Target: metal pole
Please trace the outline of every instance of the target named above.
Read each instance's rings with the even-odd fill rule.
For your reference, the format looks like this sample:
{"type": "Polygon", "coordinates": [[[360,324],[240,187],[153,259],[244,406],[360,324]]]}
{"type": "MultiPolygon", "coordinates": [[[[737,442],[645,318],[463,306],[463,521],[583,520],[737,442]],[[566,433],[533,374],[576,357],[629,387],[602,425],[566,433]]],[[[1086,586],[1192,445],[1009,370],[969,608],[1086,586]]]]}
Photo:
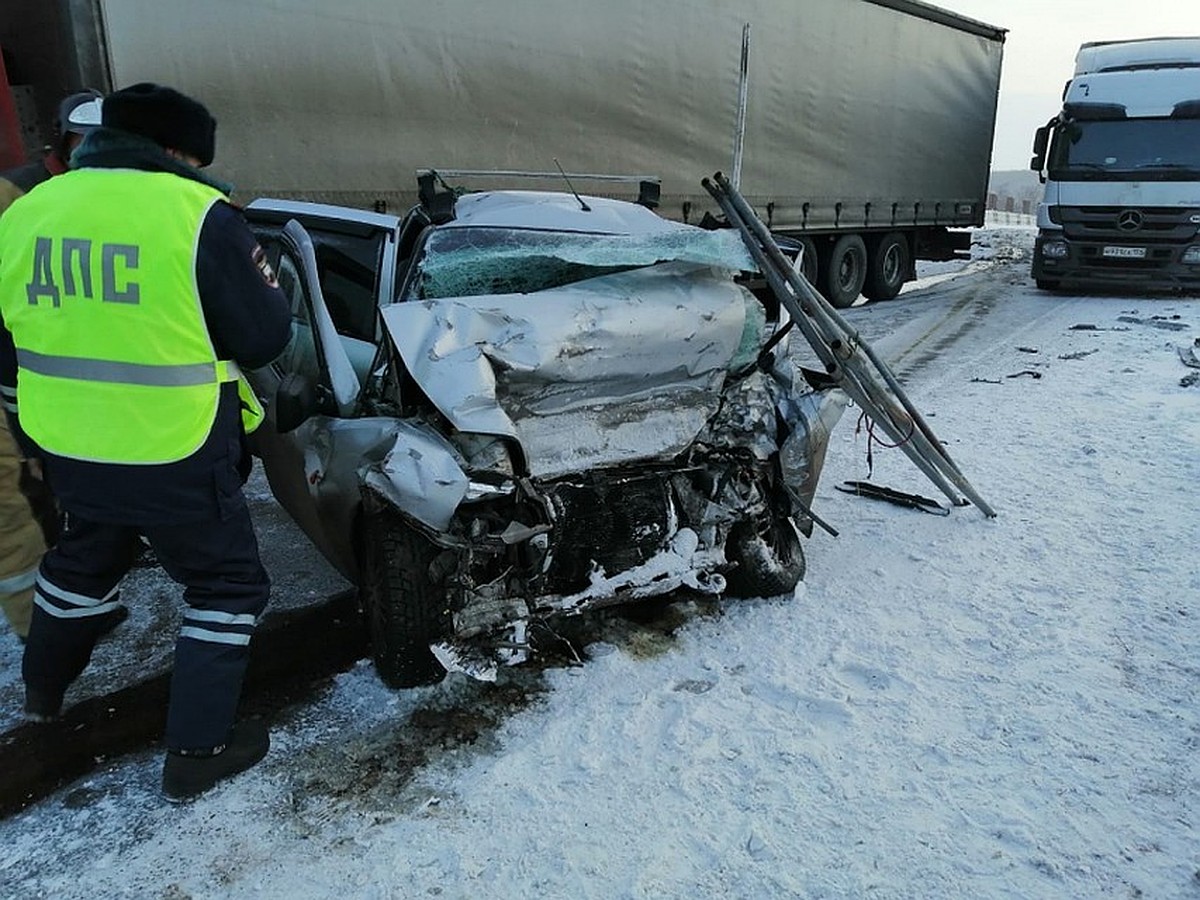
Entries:
{"type": "Polygon", "coordinates": [[[748,68],[750,23],[745,23],[743,27],[739,79],[739,87],[733,152],[732,175],[732,182],[735,187],[740,187],[746,122],[748,90],[748,68]]]}
{"type": "Polygon", "coordinates": [[[749,239],[749,231],[740,225],[741,219],[729,196],[714,188],[706,178],[704,184],[731,222],[739,224],[748,250],[781,302],[787,309],[826,368],[828,373],[860,408],[874,412],[879,425],[893,441],[900,445],[916,466],[957,506],[963,502],[953,487],[929,460],[916,453],[908,442],[914,437],[912,429],[907,433],[893,421],[893,410],[887,409],[883,415],[878,412],[883,401],[872,393],[872,384],[851,369],[853,359],[841,358],[805,312],[805,308],[799,304],[778,270],[768,259],[764,247],[756,241],[749,239]]]}
{"type": "Polygon", "coordinates": [[[813,314],[819,321],[823,318],[828,321],[831,341],[851,341],[850,354],[856,348],[860,348],[885,381],[935,453],[944,460],[946,473],[988,516],[995,516],[989,506],[977,496],[959,469],[908,397],[890,369],[869,344],[858,339],[856,334],[834,308],[809,285],[803,277],[798,277],[778,248],[769,232],[746,202],[720,172],[713,177],[721,189],[727,191],[730,200],[753,235],[761,242],[774,261],[787,275],[796,292],[808,297],[813,314]]]}

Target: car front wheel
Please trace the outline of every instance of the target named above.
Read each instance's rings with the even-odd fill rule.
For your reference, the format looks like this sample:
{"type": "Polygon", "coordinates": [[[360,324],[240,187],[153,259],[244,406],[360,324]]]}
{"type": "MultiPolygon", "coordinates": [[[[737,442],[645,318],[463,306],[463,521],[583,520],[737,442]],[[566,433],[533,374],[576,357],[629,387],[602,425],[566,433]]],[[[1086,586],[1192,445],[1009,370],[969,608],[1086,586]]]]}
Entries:
{"type": "Polygon", "coordinates": [[[362,525],[359,586],[366,616],[374,663],[381,680],[393,688],[408,688],[440,682],[447,673],[429,650],[430,644],[449,636],[451,625],[444,588],[433,575],[434,562],[442,552],[392,508],[367,513],[362,525]]]}
{"type": "Polygon", "coordinates": [[[735,567],[726,576],[728,595],[741,598],[758,597],[769,597],[792,593],[805,574],[806,562],[796,529],[788,517],[778,516],[763,528],[756,522],[742,522],[732,528],[726,543],[725,556],[735,567]]]}

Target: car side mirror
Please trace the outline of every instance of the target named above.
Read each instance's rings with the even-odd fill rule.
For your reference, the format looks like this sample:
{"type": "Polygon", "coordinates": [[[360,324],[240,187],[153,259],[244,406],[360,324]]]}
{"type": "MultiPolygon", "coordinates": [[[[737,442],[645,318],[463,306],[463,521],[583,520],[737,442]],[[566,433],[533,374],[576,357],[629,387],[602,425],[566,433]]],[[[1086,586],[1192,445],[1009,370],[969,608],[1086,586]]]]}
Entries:
{"type": "Polygon", "coordinates": [[[318,399],[315,385],[301,373],[288,373],[277,388],[274,406],[274,418],[276,430],[281,434],[290,432],[307,420],[318,409],[318,399]]]}

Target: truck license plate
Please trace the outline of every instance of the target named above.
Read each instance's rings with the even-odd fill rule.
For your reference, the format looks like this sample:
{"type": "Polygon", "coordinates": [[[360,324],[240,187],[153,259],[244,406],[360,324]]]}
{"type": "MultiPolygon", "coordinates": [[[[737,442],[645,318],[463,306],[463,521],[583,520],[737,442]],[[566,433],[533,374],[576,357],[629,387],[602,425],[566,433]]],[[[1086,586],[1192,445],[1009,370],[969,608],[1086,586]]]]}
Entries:
{"type": "Polygon", "coordinates": [[[1104,246],[1102,252],[1102,256],[1110,258],[1144,258],[1146,254],[1145,247],[1104,246]]]}

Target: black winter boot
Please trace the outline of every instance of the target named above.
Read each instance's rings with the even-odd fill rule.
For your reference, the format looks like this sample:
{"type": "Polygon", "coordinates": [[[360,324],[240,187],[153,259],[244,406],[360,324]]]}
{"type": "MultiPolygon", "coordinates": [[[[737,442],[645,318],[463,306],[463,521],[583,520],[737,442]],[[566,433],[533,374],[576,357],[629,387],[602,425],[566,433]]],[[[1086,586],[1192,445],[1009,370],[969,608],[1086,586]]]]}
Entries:
{"type": "Polygon", "coordinates": [[[48,723],[57,721],[61,715],[64,695],[65,691],[45,690],[27,686],[24,708],[25,718],[29,721],[37,723],[48,723]]]}
{"type": "Polygon", "coordinates": [[[171,803],[188,802],[211,788],[220,781],[252,767],[265,756],[269,748],[269,732],[261,722],[247,721],[233,725],[227,744],[210,753],[200,754],[169,751],[164,764],[162,783],[162,796],[171,803]]]}

